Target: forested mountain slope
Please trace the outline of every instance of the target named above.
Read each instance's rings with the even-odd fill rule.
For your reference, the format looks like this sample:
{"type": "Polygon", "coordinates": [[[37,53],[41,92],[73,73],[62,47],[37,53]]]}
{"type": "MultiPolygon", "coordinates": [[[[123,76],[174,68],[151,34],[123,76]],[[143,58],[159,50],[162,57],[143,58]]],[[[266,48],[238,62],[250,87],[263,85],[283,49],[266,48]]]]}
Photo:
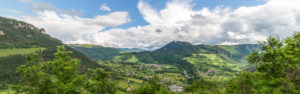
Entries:
{"type": "Polygon", "coordinates": [[[115,56],[120,54],[120,51],[117,49],[116,48],[104,47],[96,45],[82,44],[69,44],[69,46],[79,51],[92,58],[99,59],[109,59],[115,56]]]}
{"type": "MultiPolygon", "coordinates": [[[[16,67],[25,63],[26,61],[26,55],[29,54],[33,53],[38,52],[40,57],[45,61],[51,60],[53,57],[53,53],[56,52],[56,46],[64,45],[61,41],[52,37],[45,33],[46,32],[44,29],[40,29],[30,24],[24,22],[6,18],[0,16],[0,53],[5,55],[0,56],[0,82],[16,82],[16,67]]],[[[80,68],[81,72],[82,72],[88,68],[92,68],[99,67],[99,66],[96,62],[85,55],[77,51],[70,47],[65,45],[66,49],[73,52],[71,56],[80,60],[81,62],[80,68]]]]}
{"type": "Polygon", "coordinates": [[[113,58],[113,57],[118,55],[122,53],[126,53],[139,52],[145,51],[146,50],[135,48],[120,48],[104,47],[99,45],[85,44],[67,44],[71,47],[90,57],[92,58],[105,60],[113,58]]]}

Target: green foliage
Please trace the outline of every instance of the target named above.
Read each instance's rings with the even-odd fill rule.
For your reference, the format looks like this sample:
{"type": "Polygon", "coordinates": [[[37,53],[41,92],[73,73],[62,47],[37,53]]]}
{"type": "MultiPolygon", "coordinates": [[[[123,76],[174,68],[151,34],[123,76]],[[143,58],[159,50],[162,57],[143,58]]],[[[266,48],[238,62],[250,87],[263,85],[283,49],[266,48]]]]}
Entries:
{"type": "Polygon", "coordinates": [[[80,75],[78,72],[79,64],[79,60],[74,59],[69,56],[72,52],[66,51],[64,46],[58,46],[57,51],[54,55],[55,55],[54,61],[41,62],[37,56],[38,55],[34,55],[27,58],[27,64],[23,65],[18,68],[18,72],[20,76],[20,82],[19,86],[15,87],[16,92],[20,93],[22,92],[32,94],[51,94],[55,93],[62,94],[74,94],[91,93],[98,94],[113,93],[116,91],[114,85],[107,80],[108,74],[104,72],[104,71],[100,69],[96,69],[93,74],[90,80],[86,75],[80,75]]]}
{"type": "Polygon", "coordinates": [[[260,50],[256,50],[247,57],[248,61],[256,65],[257,72],[253,73],[247,72],[240,74],[238,78],[228,84],[227,89],[227,93],[232,94],[232,93],[239,94],[245,94],[260,93],[265,94],[269,93],[290,94],[295,94],[300,92],[300,65],[299,67],[300,61],[300,33],[295,33],[294,35],[283,40],[281,40],[278,38],[271,37],[265,42],[261,42],[262,46],[260,50]]]}
{"type": "Polygon", "coordinates": [[[157,76],[155,76],[152,78],[142,86],[138,89],[133,92],[136,94],[173,94],[173,92],[170,92],[164,84],[162,84],[160,78],[157,76]]]}
{"type": "Polygon", "coordinates": [[[24,55],[20,55],[18,54],[16,55],[12,55],[5,57],[0,57],[0,84],[6,84],[6,85],[3,86],[3,87],[0,85],[0,88],[4,89],[8,87],[7,86],[8,83],[13,84],[17,83],[18,79],[17,76],[18,76],[16,72],[16,68],[21,65],[25,63],[22,62],[26,62],[26,57],[24,55]]]}
{"type": "Polygon", "coordinates": [[[187,92],[189,92],[197,94],[221,94],[222,92],[221,88],[220,88],[219,84],[214,81],[207,80],[201,79],[194,81],[191,85],[186,87],[185,90],[187,92]]]}
{"type": "Polygon", "coordinates": [[[94,71],[91,79],[87,85],[87,90],[94,94],[114,94],[116,91],[117,90],[115,84],[110,82],[108,78],[109,76],[109,74],[105,72],[101,69],[98,69],[94,70],[94,71]]]}
{"type": "Polygon", "coordinates": [[[253,92],[254,81],[255,77],[254,79],[254,74],[250,72],[244,72],[240,74],[237,78],[237,79],[230,82],[228,84],[226,89],[227,89],[226,93],[231,94],[252,94],[253,92]]]}

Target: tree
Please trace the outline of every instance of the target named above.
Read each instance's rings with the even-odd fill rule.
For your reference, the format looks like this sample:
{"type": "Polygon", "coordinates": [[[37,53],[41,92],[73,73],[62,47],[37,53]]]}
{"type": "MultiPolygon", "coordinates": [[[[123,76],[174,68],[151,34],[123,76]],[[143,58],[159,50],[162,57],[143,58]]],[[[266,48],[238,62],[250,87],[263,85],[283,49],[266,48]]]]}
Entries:
{"type": "Polygon", "coordinates": [[[138,89],[134,91],[134,94],[173,94],[173,92],[169,91],[165,85],[161,83],[161,81],[159,77],[157,76],[155,76],[152,78],[142,86],[138,89]]]}
{"type": "Polygon", "coordinates": [[[262,49],[256,50],[247,57],[247,60],[251,63],[255,64],[257,71],[253,73],[246,72],[241,74],[238,78],[228,84],[227,89],[227,93],[235,93],[239,94],[241,93],[246,94],[247,92],[254,93],[283,93],[294,94],[300,92],[300,34],[299,32],[283,40],[278,39],[280,38],[269,37],[266,42],[260,42],[262,49]]]}
{"type": "Polygon", "coordinates": [[[34,54],[33,56],[29,56],[25,65],[20,66],[17,70],[20,76],[20,81],[19,86],[15,88],[16,92],[18,93],[41,94],[80,94],[91,93],[98,94],[113,93],[115,92],[114,85],[107,80],[107,76],[109,75],[100,69],[96,69],[93,74],[90,80],[86,74],[81,75],[78,73],[79,61],[78,59],[74,59],[69,56],[72,52],[66,51],[64,46],[58,46],[57,51],[54,55],[55,57],[53,61],[49,61],[45,62],[39,61],[38,55],[34,54]],[[103,87],[107,89],[105,91],[103,87]]]}
{"type": "Polygon", "coordinates": [[[222,92],[219,85],[215,82],[203,79],[199,79],[199,80],[194,81],[191,85],[186,87],[185,90],[186,92],[190,92],[198,94],[221,94],[222,92]]]}
{"type": "Polygon", "coordinates": [[[87,87],[86,87],[89,92],[95,94],[113,94],[115,93],[117,89],[114,83],[112,83],[109,81],[108,80],[109,74],[105,72],[101,69],[97,68],[99,69],[94,70],[91,80],[88,82],[87,87]]]}
{"type": "Polygon", "coordinates": [[[255,86],[253,86],[255,82],[254,81],[255,78],[253,77],[255,77],[253,73],[249,72],[244,72],[242,73],[238,76],[236,80],[230,81],[227,86],[226,91],[227,94],[253,94],[253,87],[255,86]]]}

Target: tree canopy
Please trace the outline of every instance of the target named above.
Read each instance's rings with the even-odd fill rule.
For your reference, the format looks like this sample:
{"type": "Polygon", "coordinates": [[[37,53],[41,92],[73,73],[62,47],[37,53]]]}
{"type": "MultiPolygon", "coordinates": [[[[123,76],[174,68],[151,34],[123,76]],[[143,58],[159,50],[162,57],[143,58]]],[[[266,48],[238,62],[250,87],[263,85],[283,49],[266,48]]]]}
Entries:
{"type": "Polygon", "coordinates": [[[273,37],[269,37],[266,42],[260,42],[261,46],[261,49],[253,51],[247,58],[249,62],[256,65],[256,73],[246,72],[240,74],[238,78],[228,84],[227,89],[227,93],[245,94],[258,93],[282,93],[295,94],[300,92],[300,34],[299,32],[283,40],[273,37]]]}
{"type": "Polygon", "coordinates": [[[53,61],[45,61],[47,62],[42,61],[37,54],[31,56],[27,58],[27,64],[20,66],[17,70],[20,76],[20,83],[15,89],[17,93],[22,93],[36,94],[84,94],[88,93],[99,94],[108,94],[115,93],[116,89],[113,83],[108,80],[109,74],[100,69],[93,70],[93,73],[90,77],[86,74],[79,74],[78,69],[80,63],[78,59],[74,59],[69,56],[72,52],[66,51],[64,46],[58,46],[57,51],[54,55],[55,57],[53,61]]]}

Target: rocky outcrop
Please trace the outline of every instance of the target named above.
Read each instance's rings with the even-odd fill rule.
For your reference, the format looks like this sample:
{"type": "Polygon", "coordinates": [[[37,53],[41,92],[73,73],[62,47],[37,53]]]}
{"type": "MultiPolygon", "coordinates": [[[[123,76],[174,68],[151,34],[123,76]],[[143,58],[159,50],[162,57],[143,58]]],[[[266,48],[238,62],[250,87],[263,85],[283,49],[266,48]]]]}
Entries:
{"type": "Polygon", "coordinates": [[[46,32],[44,28],[41,28],[40,32],[41,30],[41,33],[45,34],[45,32],[46,32]]]}

